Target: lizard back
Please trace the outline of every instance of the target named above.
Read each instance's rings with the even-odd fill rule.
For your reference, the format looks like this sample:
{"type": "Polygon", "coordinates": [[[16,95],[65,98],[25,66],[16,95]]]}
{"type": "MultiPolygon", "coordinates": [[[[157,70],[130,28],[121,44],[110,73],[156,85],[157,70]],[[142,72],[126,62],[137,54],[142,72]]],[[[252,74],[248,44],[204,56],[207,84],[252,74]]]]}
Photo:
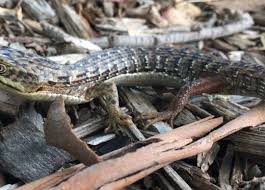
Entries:
{"type": "Polygon", "coordinates": [[[150,48],[113,48],[93,53],[92,54],[73,64],[67,65],[62,65],[35,54],[25,53],[11,48],[5,47],[0,47],[0,84],[6,89],[11,89],[12,92],[17,92],[27,95],[31,94],[30,98],[37,100],[51,100],[59,96],[64,96],[74,103],[85,102],[84,97],[85,91],[94,86],[104,82],[113,82],[119,85],[147,85],[180,86],[186,83],[208,75],[216,75],[221,76],[226,80],[229,85],[229,93],[233,94],[248,95],[260,97],[264,97],[265,87],[265,68],[263,65],[240,62],[232,63],[228,60],[216,55],[212,53],[207,53],[197,50],[184,48],[178,49],[173,47],[161,46],[150,48]],[[1,73],[1,68],[5,70],[1,73]]]}

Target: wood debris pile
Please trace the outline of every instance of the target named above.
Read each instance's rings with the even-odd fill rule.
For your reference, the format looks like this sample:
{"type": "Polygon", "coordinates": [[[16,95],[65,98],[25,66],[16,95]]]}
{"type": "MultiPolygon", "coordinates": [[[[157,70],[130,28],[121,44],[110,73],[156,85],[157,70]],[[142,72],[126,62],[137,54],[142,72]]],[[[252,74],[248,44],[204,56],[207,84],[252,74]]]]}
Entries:
{"type": "MultiPolygon", "coordinates": [[[[177,89],[142,87],[119,87],[119,93],[122,110],[133,117],[135,124],[128,128],[120,127],[121,133],[105,132],[107,116],[100,100],[74,106],[64,105],[62,98],[52,103],[38,102],[30,102],[4,91],[0,91],[0,189],[22,189],[26,190],[41,189],[211,189],[262,189],[264,185],[264,167],[265,133],[262,125],[265,121],[265,105],[260,105],[261,99],[250,97],[213,95],[205,94],[191,98],[190,102],[175,119],[173,128],[166,122],[158,122],[147,127],[149,122],[137,119],[141,113],[161,111],[166,109],[173,95],[176,95],[177,89]]],[[[71,64],[96,51],[117,46],[142,47],[149,47],[157,45],[172,45],[178,47],[196,48],[206,50],[230,60],[265,64],[265,3],[254,0],[250,6],[247,0],[237,0],[230,4],[228,0],[219,2],[170,0],[166,1],[152,0],[110,0],[106,1],[92,0],[0,0],[0,46],[7,46],[27,52],[37,53],[61,64],[71,64]]]]}

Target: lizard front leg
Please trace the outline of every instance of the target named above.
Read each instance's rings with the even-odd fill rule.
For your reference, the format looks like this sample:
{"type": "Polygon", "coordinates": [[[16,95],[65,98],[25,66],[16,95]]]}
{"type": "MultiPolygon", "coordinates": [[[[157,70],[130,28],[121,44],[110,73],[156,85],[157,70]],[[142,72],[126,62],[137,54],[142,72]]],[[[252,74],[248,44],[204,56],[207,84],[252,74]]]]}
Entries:
{"type": "Polygon", "coordinates": [[[103,102],[108,113],[108,128],[105,130],[110,131],[108,130],[112,129],[116,131],[118,130],[117,125],[122,126],[130,126],[133,124],[131,116],[128,115],[124,113],[120,110],[117,86],[113,83],[103,83],[101,84],[96,86],[86,92],[85,98],[88,100],[96,98],[100,98],[103,102]]]}

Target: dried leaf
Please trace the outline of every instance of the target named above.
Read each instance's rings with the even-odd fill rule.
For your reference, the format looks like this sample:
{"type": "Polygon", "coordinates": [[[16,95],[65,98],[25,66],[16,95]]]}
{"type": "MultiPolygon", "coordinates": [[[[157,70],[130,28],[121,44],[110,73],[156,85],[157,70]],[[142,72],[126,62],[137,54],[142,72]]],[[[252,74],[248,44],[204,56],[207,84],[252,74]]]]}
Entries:
{"type": "Polygon", "coordinates": [[[75,136],[75,135],[72,131],[72,126],[70,118],[65,111],[63,98],[59,98],[52,103],[48,112],[47,120],[46,120],[44,129],[45,133],[45,138],[48,144],[55,146],[64,150],[68,152],[81,162],[87,165],[91,165],[96,163],[100,160],[98,156],[94,153],[94,151],[89,148],[85,143],[75,136]],[[63,135],[62,139],[59,137],[63,135]]]}
{"type": "Polygon", "coordinates": [[[167,20],[169,26],[170,25],[176,25],[187,26],[191,26],[196,23],[194,20],[194,19],[200,15],[201,15],[201,10],[197,7],[190,3],[186,2],[180,2],[182,3],[178,3],[175,7],[168,7],[165,9],[160,12],[162,12],[161,14],[164,19],[167,20]]]}

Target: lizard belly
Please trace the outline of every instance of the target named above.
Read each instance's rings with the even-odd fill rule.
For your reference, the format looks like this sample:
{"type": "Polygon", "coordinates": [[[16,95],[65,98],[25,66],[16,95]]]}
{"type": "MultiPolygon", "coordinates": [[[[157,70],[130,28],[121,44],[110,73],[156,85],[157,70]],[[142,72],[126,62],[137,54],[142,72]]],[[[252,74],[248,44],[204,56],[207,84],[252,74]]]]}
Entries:
{"type": "Polygon", "coordinates": [[[118,76],[116,76],[106,80],[105,82],[112,82],[116,84],[116,85],[133,86],[159,86],[176,87],[180,87],[185,83],[185,79],[181,79],[180,77],[170,75],[163,73],[158,73],[152,72],[146,73],[148,72],[143,72],[139,73],[131,73],[121,74],[118,76]]]}

